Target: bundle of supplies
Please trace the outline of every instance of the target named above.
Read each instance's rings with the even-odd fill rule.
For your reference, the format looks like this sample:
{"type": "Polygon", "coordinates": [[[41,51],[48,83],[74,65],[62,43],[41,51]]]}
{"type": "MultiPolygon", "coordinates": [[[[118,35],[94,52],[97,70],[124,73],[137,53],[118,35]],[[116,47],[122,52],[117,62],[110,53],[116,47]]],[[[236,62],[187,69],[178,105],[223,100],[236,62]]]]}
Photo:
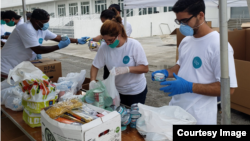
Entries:
{"type": "Polygon", "coordinates": [[[82,101],[93,105],[109,111],[114,111],[112,110],[116,109],[111,107],[118,107],[120,104],[120,98],[119,93],[116,88],[115,83],[115,69],[113,68],[110,72],[110,74],[108,78],[102,81],[98,80],[98,82],[92,81],[90,84],[90,90],[86,92],[86,94],[82,99],[82,101]]]}
{"type": "Polygon", "coordinates": [[[120,112],[121,118],[121,125],[122,125],[121,127],[122,131],[126,130],[128,125],[130,124],[131,129],[132,128],[136,128],[136,123],[138,118],[140,118],[141,114],[137,111],[139,111],[138,104],[134,103],[136,104],[132,104],[130,109],[128,109],[124,106],[120,106],[116,108],[116,110],[119,114],[120,112]]]}
{"type": "Polygon", "coordinates": [[[10,85],[12,85],[11,80],[10,82],[11,76],[17,86],[18,83],[18,86],[21,90],[23,94],[22,95],[22,104],[25,110],[22,112],[28,116],[22,118],[26,121],[26,123],[32,127],[36,127],[41,126],[40,120],[37,120],[40,122],[38,123],[31,122],[32,114],[36,114],[36,118],[37,116],[39,119],[39,115],[42,109],[49,106],[54,104],[57,98],[57,94],[56,92],[55,85],[49,82],[49,77],[48,77],[39,69],[35,67],[32,63],[28,61],[24,61],[15,67],[14,69],[10,70],[7,81],[10,85]]]}
{"type": "Polygon", "coordinates": [[[61,77],[58,79],[58,83],[54,83],[56,87],[57,90],[61,92],[59,92],[59,101],[60,99],[60,98],[65,99],[71,97],[79,91],[82,87],[82,85],[85,79],[86,72],[87,71],[83,70],[82,69],[80,73],[68,73],[66,77],[61,77]],[[69,93],[67,94],[69,95],[64,95],[68,92],[71,92],[69,93]]]}
{"type": "Polygon", "coordinates": [[[90,122],[96,119],[105,115],[105,113],[99,113],[94,110],[90,108],[82,102],[79,99],[75,98],[76,99],[65,100],[67,101],[60,102],[50,107],[45,109],[46,114],[50,117],[50,118],[62,123],[74,125],[82,125],[90,122]]]}
{"type": "Polygon", "coordinates": [[[88,47],[89,45],[89,50],[92,51],[96,51],[96,53],[101,45],[101,40],[100,42],[90,41],[89,40],[88,47]]]}

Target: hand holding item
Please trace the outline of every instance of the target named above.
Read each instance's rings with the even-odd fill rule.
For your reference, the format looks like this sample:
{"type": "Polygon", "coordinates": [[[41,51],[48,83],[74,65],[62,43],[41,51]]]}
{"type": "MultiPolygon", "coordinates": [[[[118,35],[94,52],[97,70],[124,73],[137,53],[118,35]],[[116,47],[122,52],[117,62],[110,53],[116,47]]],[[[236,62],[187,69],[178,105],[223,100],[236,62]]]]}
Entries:
{"type": "Polygon", "coordinates": [[[66,38],[68,39],[64,41],[60,41],[58,45],[59,46],[59,50],[60,49],[67,47],[71,42],[69,38],[66,38]]]}
{"type": "Polygon", "coordinates": [[[78,40],[79,45],[80,44],[84,44],[88,42],[90,39],[90,41],[94,39],[89,38],[91,37],[85,36],[87,37],[83,37],[79,39],[78,40]]]}
{"type": "Polygon", "coordinates": [[[165,80],[167,78],[169,74],[167,70],[165,69],[163,70],[158,70],[152,73],[151,75],[151,79],[154,81],[155,81],[154,76],[156,73],[161,73],[165,75],[165,80]]]}
{"type": "Polygon", "coordinates": [[[167,96],[172,96],[185,93],[192,93],[193,83],[191,82],[189,82],[173,73],[173,74],[176,79],[177,80],[171,81],[169,81],[161,82],[161,85],[167,85],[169,86],[160,88],[160,90],[165,92],[166,93],[171,93],[167,96]]]}

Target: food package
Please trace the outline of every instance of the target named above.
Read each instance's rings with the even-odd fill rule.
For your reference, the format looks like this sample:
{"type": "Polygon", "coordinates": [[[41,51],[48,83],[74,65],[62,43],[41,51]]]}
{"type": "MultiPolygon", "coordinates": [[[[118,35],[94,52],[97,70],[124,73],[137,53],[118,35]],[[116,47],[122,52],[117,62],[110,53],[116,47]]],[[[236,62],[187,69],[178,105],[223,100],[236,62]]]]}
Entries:
{"type": "Polygon", "coordinates": [[[57,99],[57,94],[55,89],[55,85],[49,83],[49,77],[46,76],[41,70],[34,66],[31,62],[27,61],[25,61],[17,65],[14,69],[10,69],[7,81],[11,86],[10,78],[12,77],[15,83],[19,85],[19,86],[22,90],[23,94],[22,99],[22,103],[25,108],[31,112],[36,113],[40,113],[41,109],[45,108],[46,107],[55,103],[55,99],[57,99]]]}
{"type": "Polygon", "coordinates": [[[93,120],[94,120],[90,115],[86,114],[79,110],[74,110],[66,112],[73,116],[82,121],[87,123],[92,121],[93,120]]]}
{"type": "Polygon", "coordinates": [[[23,113],[23,119],[27,125],[28,124],[30,127],[34,128],[35,127],[40,127],[41,125],[41,114],[33,113],[24,108],[23,113]]]}
{"type": "Polygon", "coordinates": [[[11,87],[1,90],[1,105],[5,105],[5,102],[8,96],[12,94],[13,87],[11,87]]]}
{"type": "Polygon", "coordinates": [[[89,50],[92,51],[93,51],[97,52],[101,45],[101,42],[89,41],[88,46],[89,46],[89,50]]]}
{"type": "Polygon", "coordinates": [[[56,121],[67,124],[79,126],[84,125],[82,123],[76,122],[72,120],[66,118],[60,117],[59,117],[55,119],[56,121]]]}
{"type": "Polygon", "coordinates": [[[82,102],[77,99],[71,99],[66,101],[60,102],[54,105],[47,110],[46,109],[46,113],[50,116],[50,118],[54,119],[59,116],[65,113],[65,112],[69,112],[71,109],[80,107],[84,104],[82,102]]]}

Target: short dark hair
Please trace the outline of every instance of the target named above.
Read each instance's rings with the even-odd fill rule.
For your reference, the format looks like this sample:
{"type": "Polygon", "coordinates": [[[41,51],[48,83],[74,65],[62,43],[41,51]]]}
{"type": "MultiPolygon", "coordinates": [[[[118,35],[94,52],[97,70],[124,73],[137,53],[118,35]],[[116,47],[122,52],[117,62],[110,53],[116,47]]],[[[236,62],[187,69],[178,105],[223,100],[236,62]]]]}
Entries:
{"type": "Polygon", "coordinates": [[[3,19],[3,16],[5,12],[3,11],[1,11],[1,19],[3,19]]]}
{"type": "Polygon", "coordinates": [[[112,9],[107,9],[102,11],[100,18],[103,18],[111,20],[114,18],[115,18],[116,15],[118,15],[118,13],[116,9],[114,8],[110,8],[112,9]]]}
{"type": "Polygon", "coordinates": [[[36,9],[32,12],[31,17],[31,19],[42,20],[48,20],[50,15],[49,16],[48,12],[42,9],[36,9]]]}
{"type": "Polygon", "coordinates": [[[205,5],[204,0],[178,0],[175,4],[172,9],[175,13],[183,12],[187,12],[191,15],[197,16],[200,12],[203,12],[205,15],[205,5]]]}
{"type": "Polygon", "coordinates": [[[2,19],[13,19],[11,18],[20,19],[21,17],[21,16],[16,14],[16,12],[9,10],[7,11],[5,11],[5,12],[2,19]]]}
{"type": "Polygon", "coordinates": [[[118,11],[121,12],[120,6],[117,4],[111,4],[109,7],[109,9],[114,8],[118,11]]]}

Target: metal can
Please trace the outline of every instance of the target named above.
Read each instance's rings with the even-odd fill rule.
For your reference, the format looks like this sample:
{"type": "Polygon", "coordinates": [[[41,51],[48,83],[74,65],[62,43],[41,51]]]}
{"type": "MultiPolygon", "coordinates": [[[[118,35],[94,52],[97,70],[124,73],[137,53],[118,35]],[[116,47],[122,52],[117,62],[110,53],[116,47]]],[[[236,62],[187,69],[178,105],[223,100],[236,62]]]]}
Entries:
{"type": "Polygon", "coordinates": [[[132,128],[136,128],[136,124],[132,124],[131,122],[130,127],[132,128]]]}
{"type": "Polygon", "coordinates": [[[136,126],[137,119],[133,118],[131,120],[131,124],[135,124],[136,126]]]}
{"type": "Polygon", "coordinates": [[[93,105],[97,107],[99,107],[103,109],[105,108],[104,102],[99,102],[95,101],[93,105]]]}
{"type": "Polygon", "coordinates": [[[61,34],[61,40],[63,41],[67,40],[68,37],[67,34],[63,34],[62,36],[61,34]]]}
{"type": "Polygon", "coordinates": [[[135,103],[130,106],[132,107],[138,107],[138,105],[139,104],[135,103]]]}
{"type": "Polygon", "coordinates": [[[120,112],[121,117],[122,117],[127,114],[126,108],[124,106],[120,106],[116,108],[116,110],[119,114],[120,112]]]}
{"type": "Polygon", "coordinates": [[[128,115],[129,113],[130,115],[131,110],[129,109],[126,110],[128,115]]]}
{"type": "Polygon", "coordinates": [[[141,115],[138,111],[134,110],[130,112],[131,118],[137,119],[141,117],[141,115]]]}
{"type": "Polygon", "coordinates": [[[121,118],[121,121],[122,125],[126,126],[130,124],[131,120],[131,118],[129,114],[126,115],[121,118]]]}
{"type": "Polygon", "coordinates": [[[93,91],[94,93],[95,101],[100,102],[104,102],[104,98],[103,91],[99,89],[97,89],[93,91]]]}
{"type": "Polygon", "coordinates": [[[139,111],[139,107],[131,107],[131,111],[136,110],[134,111],[139,111]]]}
{"type": "Polygon", "coordinates": [[[156,73],[154,76],[155,81],[157,81],[161,82],[165,80],[165,75],[162,73],[156,73]]]}

